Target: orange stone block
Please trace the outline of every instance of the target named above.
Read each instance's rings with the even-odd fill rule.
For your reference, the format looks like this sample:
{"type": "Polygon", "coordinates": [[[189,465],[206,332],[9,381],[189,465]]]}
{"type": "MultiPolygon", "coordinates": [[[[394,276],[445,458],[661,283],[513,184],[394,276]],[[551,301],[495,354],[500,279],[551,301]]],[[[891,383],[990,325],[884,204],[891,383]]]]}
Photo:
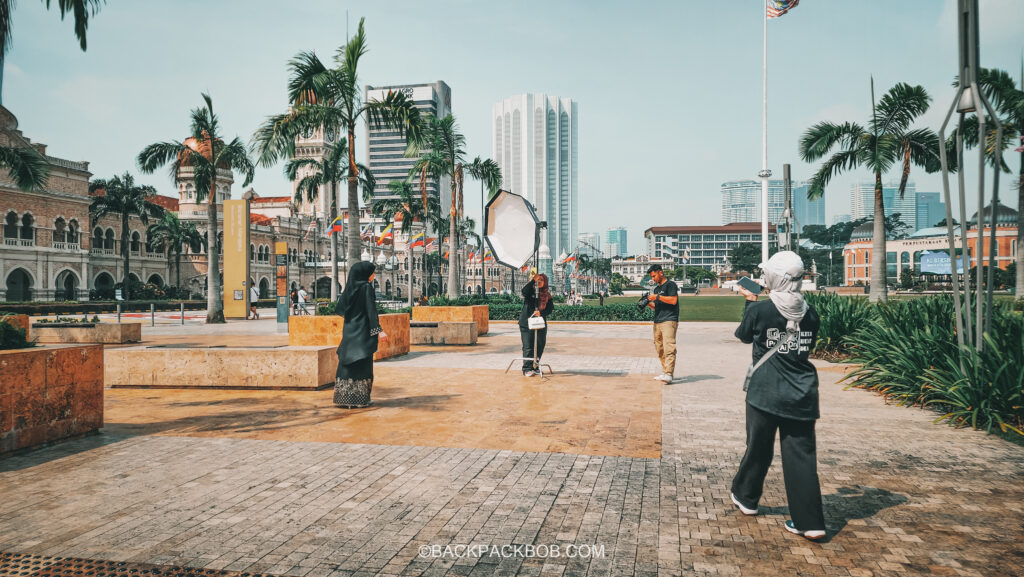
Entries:
{"type": "Polygon", "coordinates": [[[443,321],[462,322],[477,322],[478,335],[485,335],[489,329],[489,307],[485,305],[473,305],[471,306],[418,306],[412,308],[412,320],[419,322],[439,322],[443,321]]]}
{"type": "MultiPolygon", "coordinates": [[[[289,316],[289,346],[337,346],[341,343],[344,324],[344,318],[336,315],[325,315],[321,316],[289,316]]],[[[410,327],[409,314],[380,314],[379,319],[382,328],[388,337],[379,341],[378,350],[374,356],[374,361],[406,354],[410,351],[410,327]]]]}

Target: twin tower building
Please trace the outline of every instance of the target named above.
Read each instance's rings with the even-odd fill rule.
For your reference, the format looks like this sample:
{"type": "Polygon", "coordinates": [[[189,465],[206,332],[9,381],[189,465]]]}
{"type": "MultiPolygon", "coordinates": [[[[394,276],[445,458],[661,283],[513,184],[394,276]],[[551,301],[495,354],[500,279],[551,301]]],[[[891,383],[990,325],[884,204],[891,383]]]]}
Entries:
{"type": "MultiPolygon", "coordinates": [[[[578,104],[570,99],[535,93],[527,93],[507,98],[493,105],[491,158],[500,166],[503,177],[502,188],[524,196],[535,206],[540,219],[547,222],[547,229],[542,231],[540,257],[542,270],[551,273],[552,258],[574,251],[579,230],[580,190],[579,163],[579,121],[578,104]]],[[[415,160],[404,157],[405,141],[400,135],[385,129],[370,129],[366,141],[368,165],[377,180],[375,198],[388,197],[388,182],[405,179],[415,160]]],[[[366,86],[366,100],[382,99],[389,91],[403,91],[422,112],[442,117],[452,112],[450,87],[442,81],[425,84],[381,86],[366,86]]],[[[438,197],[444,207],[450,203],[450,182],[428,182],[428,192],[438,197]]],[[[473,207],[474,187],[466,185],[466,204],[473,207]]]]}

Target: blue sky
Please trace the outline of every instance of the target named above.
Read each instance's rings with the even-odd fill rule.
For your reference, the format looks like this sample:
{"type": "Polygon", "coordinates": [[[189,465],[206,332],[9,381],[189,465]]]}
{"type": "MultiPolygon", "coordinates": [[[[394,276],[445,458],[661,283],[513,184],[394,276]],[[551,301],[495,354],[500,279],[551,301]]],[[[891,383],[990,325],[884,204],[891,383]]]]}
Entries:
{"type": "MultiPolygon", "coordinates": [[[[346,39],[346,9],[352,31],[364,16],[370,49],[360,65],[364,85],[444,80],[452,87],[454,112],[467,138],[470,157],[491,155],[491,106],[503,97],[525,92],[545,92],[579,101],[584,231],[601,231],[620,224],[629,228],[631,249],[639,246],[644,228],[657,225],[720,224],[720,182],[754,177],[761,166],[761,0],[632,2],[550,0],[509,2],[457,0],[364,2],[244,0],[111,0],[90,23],[87,53],[79,51],[70,24],[34,0],[22,0],[14,12],[13,45],[6,64],[3,100],[30,139],[48,144],[51,155],[89,162],[97,178],[136,169],[133,158],[149,142],[186,137],[189,109],[200,104],[200,92],[209,90],[227,133],[248,140],[262,119],[286,108],[287,59],[306,49],[328,59],[346,39]]],[[[913,1],[873,0],[805,0],[788,15],[769,22],[769,166],[778,175],[784,162],[792,163],[795,178],[807,178],[814,168],[798,161],[799,134],[818,120],[866,122],[870,109],[869,77],[874,75],[878,95],[900,81],[924,85],[935,100],[920,124],[937,130],[953,95],[950,82],[956,71],[954,0],[913,1]]],[[[981,0],[982,66],[1003,68],[1019,78],[1023,45],[1024,1],[981,0]]],[[[262,196],[291,194],[280,167],[259,170],[252,187],[262,196]]],[[[827,215],[849,212],[849,184],[866,173],[839,179],[827,192],[827,215]]],[[[939,177],[914,170],[918,190],[941,191],[939,177]]],[[[165,171],[139,178],[169,195],[174,191],[165,171]]],[[[1005,177],[1001,195],[1014,207],[1016,202],[1005,177]]],[[[360,130],[356,144],[360,155],[365,151],[360,130]]]]}

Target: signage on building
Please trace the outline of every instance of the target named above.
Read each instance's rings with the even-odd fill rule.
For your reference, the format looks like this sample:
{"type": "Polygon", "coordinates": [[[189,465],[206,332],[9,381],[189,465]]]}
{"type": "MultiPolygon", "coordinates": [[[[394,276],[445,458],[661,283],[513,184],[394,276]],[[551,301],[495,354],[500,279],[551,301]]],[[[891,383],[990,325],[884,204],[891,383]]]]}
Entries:
{"type": "MultiPolygon", "coordinates": [[[[920,270],[921,274],[925,274],[948,275],[952,274],[952,268],[950,256],[947,252],[926,252],[922,254],[920,262],[920,270]]],[[[956,263],[957,269],[957,274],[963,274],[963,257],[959,256],[956,263]]]]}

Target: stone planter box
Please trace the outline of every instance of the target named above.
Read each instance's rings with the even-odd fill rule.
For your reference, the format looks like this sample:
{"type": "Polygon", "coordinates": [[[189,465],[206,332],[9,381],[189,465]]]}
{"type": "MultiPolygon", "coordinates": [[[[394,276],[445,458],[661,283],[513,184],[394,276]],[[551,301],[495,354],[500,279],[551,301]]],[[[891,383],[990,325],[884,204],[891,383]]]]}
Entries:
{"type": "Polygon", "coordinates": [[[478,340],[477,327],[475,322],[413,322],[410,327],[412,344],[429,345],[476,345],[478,340]]]}
{"type": "Polygon", "coordinates": [[[485,335],[488,331],[489,309],[488,305],[475,305],[471,306],[418,306],[412,308],[412,320],[418,322],[476,322],[478,335],[485,335]]]}
{"type": "Polygon", "coordinates": [[[103,373],[104,351],[102,345],[68,346],[64,345],[0,351],[0,455],[16,450],[36,447],[96,431],[103,426],[103,373]]]}
{"type": "Polygon", "coordinates": [[[4,317],[4,321],[3,321],[16,327],[24,329],[26,332],[26,339],[31,341],[30,326],[30,316],[23,314],[14,314],[0,313],[0,317],[4,317]]]}
{"type": "Polygon", "coordinates": [[[334,384],[338,361],[334,347],[290,346],[268,347],[201,347],[168,345],[164,346],[143,346],[108,349],[106,356],[104,375],[106,385],[112,387],[317,390],[334,384]]]}
{"type": "MultiPolygon", "coordinates": [[[[325,315],[321,316],[289,316],[289,346],[336,346],[340,345],[345,318],[335,315],[325,315]]],[[[388,338],[379,340],[378,350],[374,356],[374,361],[406,354],[410,351],[410,322],[408,313],[379,315],[379,321],[388,338]]]]}
{"type": "Polygon", "coordinates": [[[83,343],[120,344],[141,341],[141,332],[142,322],[130,322],[128,323],[96,323],[55,325],[41,324],[37,323],[32,325],[32,333],[37,343],[83,343]]]}

